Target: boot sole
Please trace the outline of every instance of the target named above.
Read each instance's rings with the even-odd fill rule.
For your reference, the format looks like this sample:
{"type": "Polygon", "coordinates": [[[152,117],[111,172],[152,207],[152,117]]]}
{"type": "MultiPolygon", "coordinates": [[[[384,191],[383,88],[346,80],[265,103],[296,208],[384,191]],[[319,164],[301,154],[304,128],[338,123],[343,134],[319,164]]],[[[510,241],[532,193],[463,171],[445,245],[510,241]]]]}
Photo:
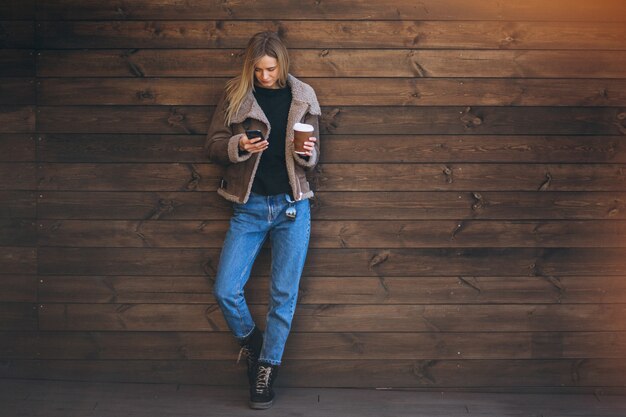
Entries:
{"type": "Polygon", "coordinates": [[[270,408],[273,404],[273,400],[266,402],[252,402],[252,400],[249,404],[251,409],[266,409],[270,408]]]}

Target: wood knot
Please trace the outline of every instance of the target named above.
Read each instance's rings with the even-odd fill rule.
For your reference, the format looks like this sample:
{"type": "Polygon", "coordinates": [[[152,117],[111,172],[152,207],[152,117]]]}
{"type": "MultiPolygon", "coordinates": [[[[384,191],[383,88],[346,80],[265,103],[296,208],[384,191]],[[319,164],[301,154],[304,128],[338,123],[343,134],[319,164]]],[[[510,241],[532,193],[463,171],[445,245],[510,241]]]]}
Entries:
{"type": "Polygon", "coordinates": [[[329,55],[329,50],[327,49],[325,49],[321,51],[319,55],[321,57],[327,57],[325,56],[329,55]]]}
{"type": "Polygon", "coordinates": [[[464,111],[460,112],[461,115],[460,120],[462,121],[465,128],[471,128],[482,125],[483,121],[481,117],[473,113],[471,107],[465,107],[464,111]]]}
{"type": "Polygon", "coordinates": [[[450,167],[446,166],[445,165],[442,171],[445,177],[445,179],[446,183],[450,184],[453,183],[454,180],[453,175],[453,171],[450,167]]]}
{"type": "Polygon", "coordinates": [[[377,254],[370,259],[369,266],[370,271],[374,268],[387,261],[390,255],[390,251],[389,250],[385,250],[378,254],[377,254]]]}

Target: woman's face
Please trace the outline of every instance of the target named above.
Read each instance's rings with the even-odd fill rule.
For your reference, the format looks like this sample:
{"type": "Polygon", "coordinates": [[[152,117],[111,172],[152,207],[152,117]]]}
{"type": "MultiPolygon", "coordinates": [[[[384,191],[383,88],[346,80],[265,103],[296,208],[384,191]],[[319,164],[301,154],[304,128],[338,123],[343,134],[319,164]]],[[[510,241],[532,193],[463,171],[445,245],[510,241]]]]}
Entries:
{"type": "Polygon", "coordinates": [[[255,77],[258,83],[261,87],[268,88],[278,88],[277,82],[279,76],[278,63],[276,59],[270,56],[264,55],[256,64],[254,70],[255,77]]]}

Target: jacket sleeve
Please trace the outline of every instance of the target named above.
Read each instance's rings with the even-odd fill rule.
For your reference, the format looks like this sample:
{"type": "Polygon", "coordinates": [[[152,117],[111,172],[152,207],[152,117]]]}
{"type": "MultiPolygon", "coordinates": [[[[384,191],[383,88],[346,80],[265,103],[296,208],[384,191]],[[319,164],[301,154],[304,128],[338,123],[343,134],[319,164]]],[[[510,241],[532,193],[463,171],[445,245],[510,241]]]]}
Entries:
{"type": "Polygon", "coordinates": [[[241,153],[239,149],[239,142],[241,138],[246,133],[234,134],[231,126],[226,126],[225,121],[225,94],[223,94],[216,107],[208,130],[204,147],[206,154],[211,161],[223,165],[228,165],[234,163],[242,162],[250,158],[251,153],[247,152],[241,153]]]}
{"type": "Polygon", "coordinates": [[[314,132],[310,135],[317,138],[311,156],[305,156],[295,153],[295,150],[293,153],[294,158],[297,164],[303,167],[307,170],[312,170],[317,164],[319,160],[320,149],[319,126],[319,116],[308,113],[306,114],[304,123],[312,125],[314,128],[314,132]]]}

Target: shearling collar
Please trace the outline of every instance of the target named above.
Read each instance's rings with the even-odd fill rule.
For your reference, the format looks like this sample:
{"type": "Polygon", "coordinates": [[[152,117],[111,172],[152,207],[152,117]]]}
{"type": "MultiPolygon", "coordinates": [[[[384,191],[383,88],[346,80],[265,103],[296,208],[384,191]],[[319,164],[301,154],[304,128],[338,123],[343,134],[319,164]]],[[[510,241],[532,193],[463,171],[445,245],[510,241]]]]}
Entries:
{"type": "MultiPolygon", "coordinates": [[[[321,110],[314,91],[312,87],[296,78],[292,75],[288,73],[287,83],[291,89],[292,97],[292,102],[295,101],[308,105],[308,112],[314,115],[321,116],[321,110]]],[[[247,118],[254,118],[268,123],[265,115],[255,99],[252,91],[249,91],[243,101],[239,110],[232,119],[232,123],[238,123],[242,122],[247,118]]]]}

